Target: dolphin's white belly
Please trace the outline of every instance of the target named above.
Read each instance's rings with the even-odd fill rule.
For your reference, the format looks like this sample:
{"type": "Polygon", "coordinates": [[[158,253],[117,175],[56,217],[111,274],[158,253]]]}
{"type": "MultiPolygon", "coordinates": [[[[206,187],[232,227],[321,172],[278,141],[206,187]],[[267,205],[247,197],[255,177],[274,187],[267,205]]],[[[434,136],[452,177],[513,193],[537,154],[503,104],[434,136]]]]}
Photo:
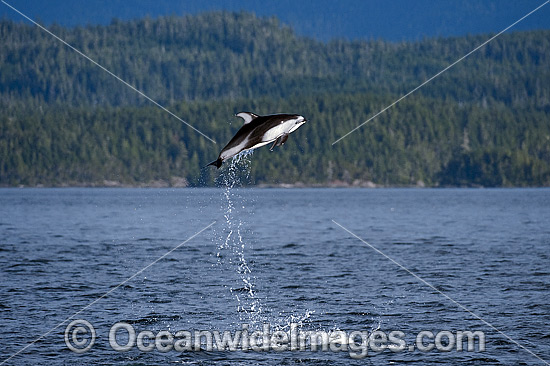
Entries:
{"type": "Polygon", "coordinates": [[[256,149],[257,148],[268,144],[272,142],[272,140],[268,141],[263,142],[265,141],[263,141],[247,149],[248,150],[256,149]]]}
{"type": "Polygon", "coordinates": [[[273,141],[276,139],[289,131],[291,126],[294,124],[294,121],[290,122],[287,122],[279,124],[279,125],[272,128],[267,131],[262,138],[262,142],[264,144],[259,146],[262,146],[273,141]]]}

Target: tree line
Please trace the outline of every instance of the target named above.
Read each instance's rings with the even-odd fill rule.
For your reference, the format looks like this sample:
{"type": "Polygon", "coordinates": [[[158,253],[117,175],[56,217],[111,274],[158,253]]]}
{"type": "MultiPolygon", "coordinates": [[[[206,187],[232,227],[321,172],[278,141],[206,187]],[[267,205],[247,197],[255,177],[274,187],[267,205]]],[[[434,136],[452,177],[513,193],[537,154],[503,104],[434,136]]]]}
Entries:
{"type": "Polygon", "coordinates": [[[104,184],[107,180],[135,186],[155,181],[187,183],[196,186],[215,184],[217,172],[200,168],[212,160],[243,122],[231,116],[244,109],[260,114],[280,112],[301,113],[310,121],[289,137],[288,143],[272,152],[262,148],[252,155],[250,184],[304,183],[322,185],[337,181],[349,184],[368,182],[383,185],[473,186],[550,186],[550,31],[517,32],[503,35],[460,64],[337,144],[330,144],[375,113],[482,42],[488,35],[429,39],[418,42],[391,43],[379,40],[361,41],[334,40],[326,43],[298,36],[274,18],[259,18],[247,13],[214,12],[194,16],[145,19],[123,22],[114,20],[110,25],[67,28],[52,26],[52,31],[216,140],[218,144],[211,143],[36,27],[4,20],[0,22],[0,158],[0,186],[104,184]]]}

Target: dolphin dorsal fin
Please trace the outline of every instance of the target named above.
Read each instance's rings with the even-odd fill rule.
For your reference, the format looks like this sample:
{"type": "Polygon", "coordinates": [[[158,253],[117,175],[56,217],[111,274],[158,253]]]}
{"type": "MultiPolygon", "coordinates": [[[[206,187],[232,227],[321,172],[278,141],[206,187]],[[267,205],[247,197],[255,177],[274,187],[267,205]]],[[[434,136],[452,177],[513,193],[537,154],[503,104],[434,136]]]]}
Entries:
{"type": "Polygon", "coordinates": [[[237,114],[236,115],[236,116],[241,118],[244,120],[244,124],[248,124],[249,123],[253,120],[259,116],[255,114],[250,112],[241,112],[237,114]]]}

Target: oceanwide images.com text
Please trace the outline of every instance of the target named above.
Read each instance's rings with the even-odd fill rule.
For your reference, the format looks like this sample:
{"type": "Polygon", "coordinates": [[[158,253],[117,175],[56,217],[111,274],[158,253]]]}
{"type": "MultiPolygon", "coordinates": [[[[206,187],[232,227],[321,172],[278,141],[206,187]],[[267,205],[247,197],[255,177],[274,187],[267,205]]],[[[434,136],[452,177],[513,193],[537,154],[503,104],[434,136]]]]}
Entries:
{"type": "MultiPolygon", "coordinates": [[[[109,345],[114,351],[127,352],[133,349],[137,349],[142,352],[157,352],[222,351],[253,351],[260,352],[273,351],[277,352],[296,351],[348,352],[351,358],[364,358],[371,352],[382,352],[386,350],[397,352],[417,350],[423,352],[436,351],[447,352],[454,351],[481,352],[485,351],[485,334],[480,331],[422,331],[415,335],[414,342],[407,344],[405,333],[398,330],[387,332],[379,330],[371,331],[351,331],[333,330],[329,331],[317,330],[301,330],[298,323],[292,323],[284,329],[272,329],[270,324],[264,323],[261,329],[250,329],[249,324],[242,324],[241,328],[233,331],[201,330],[159,331],[143,330],[137,331],[130,323],[118,322],[110,328],[108,336],[109,345]]],[[[64,336],[67,347],[73,352],[83,353],[92,349],[96,339],[96,330],[87,320],[74,320],[67,326],[64,336]]]]}

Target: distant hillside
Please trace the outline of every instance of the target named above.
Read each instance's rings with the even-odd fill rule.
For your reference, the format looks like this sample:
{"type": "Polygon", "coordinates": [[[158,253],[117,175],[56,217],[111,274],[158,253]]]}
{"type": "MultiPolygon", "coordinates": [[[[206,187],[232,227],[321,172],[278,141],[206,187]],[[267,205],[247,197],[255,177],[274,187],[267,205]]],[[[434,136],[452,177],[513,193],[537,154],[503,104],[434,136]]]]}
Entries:
{"type": "Polygon", "coordinates": [[[69,30],[55,25],[52,31],[159,102],[170,106],[182,117],[220,142],[216,146],[145,100],[130,89],[37,28],[8,21],[0,21],[0,132],[0,185],[25,185],[104,184],[105,180],[129,184],[147,184],[152,181],[187,182],[194,185],[212,184],[216,172],[199,170],[201,166],[214,159],[222,146],[239,127],[230,116],[243,109],[259,113],[296,112],[305,115],[311,121],[294,134],[279,152],[259,151],[253,155],[251,183],[289,183],[326,184],[337,181],[357,184],[408,185],[420,182],[427,185],[537,186],[550,184],[550,30],[505,34],[385,114],[332,147],[331,143],[392,101],[484,41],[488,36],[433,39],[413,43],[361,42],[332,41],[327,44],[298,36],[274,19],[262,19],[246,13],[217,12],[195,16],[137,20],[69,30]]]}
{"type": "MultiPolygon", "coordinates": [[[[444,1],[422,0],[348,0],[342,1],[326,0],[306,1],[284,0],[270,1],[248,0],[231,1],[223,0],[185,1],[163,0],[134,0],[130,1],[96,0],[10,0],[6,2],[35,19],[39,19],[44,25],[60,24],[66,26],[72,26],[92,24],[103,25],[109,24],[113,18],[124,20],[138,19],[146,16],[189,15],[197,14],[207,11],[222,10],[236,12],[244,10],[262,16],[275,16],[295,29],[298,34],[325,41],[338,38],[347,39],[381,39],[391,41],[416,41],[425,37],[446,36],[458,36],[498,31],[540,5],[544,1],[538,0],[450,0],[444,1]]],[[[515,26],[514,30],[527,30],[550,29],[550,7],[546,6],[515,26]]],[[[23,18],[7,6],[0,4],[0,18],[7,17],[18,22],[23,18]]]]}

